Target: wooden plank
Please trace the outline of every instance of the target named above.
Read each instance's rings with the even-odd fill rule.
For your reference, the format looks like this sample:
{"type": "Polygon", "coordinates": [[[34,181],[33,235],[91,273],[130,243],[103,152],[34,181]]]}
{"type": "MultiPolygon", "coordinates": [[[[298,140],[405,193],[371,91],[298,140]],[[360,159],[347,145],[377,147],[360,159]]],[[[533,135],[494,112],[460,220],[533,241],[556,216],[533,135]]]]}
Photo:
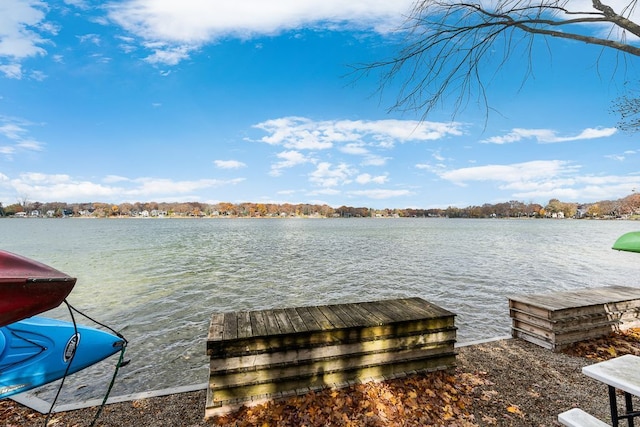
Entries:
{"type": "Polygon", "coordinates": [[[382,301],[378,302],[365,302],[361,305],[373,313],[377,313],[378,316],[383,316],[387,319],[385,323],[392,323],[396,321],[396,313],[392,310],[388,310],[386,306],[386,301],[382,301]]]}
{"type": "Polygon", "coordinates": [[[588,329],[595,326],[606,325],[614,325],[620,323],[621,319],[621,314],[602,314],[571,317],[557,321],[549,321],[524,313],[511,309],[510,316],[514,325],[521,323],[532,325],[550,332],[558,333],[565,331],[588,329]]]}
{"type": "Polygon", "coordinates": [[[565,344],[569,344],[577,342],[605,336],[611,333],[614,329],[610,326],[597,326],[589,329],[585,329],[580,331],[572,331],[564,333],[559,333],[555,334],[555,342],[560,345],[565,344]]]}
{"type": "Polygon", "coordinates": [[[406,372],[423,372],[447,369],[455,366],[455,353],[445,357],[410,360],[396,364],[378,365],[364,367],[352,370],[344,370],[332,372],[321,372],[293,378],[284,378],[278,382],[270,382],[248,385],[240,387],[212,390],[211,399],[207,403],[208,407],[220,406],[226,401],[232,401],[238,399],[249,399],[253,396],[272,395],[288,390],[307,389],[316,387],[345,386],[350,381],[357,380],[364,381],[397,375],[402,375],[406,372]]]}
{"type": "Polygon", "coordinates": [[[509,304],[510,308],[523,312],[529,313],[530,315],[538,317],[543,319],[547,319],[551,320],[552,317],[551,314],[553,312],[548,309],[540,307],[520,301],[513,300],[509,300],[509,304]]]}
{"type": "Polygon", "coordinates": [[[251,311],[250,314],[252,329],[254,336],[263,336],[267,335],[267,332],[265,324],[264,315],[262,311],[251,311]]]}
{"type": "Polygon", "coordinates": [[[512,324],[512,328],[516,330],[523,331],[554,343],[555,337],[555,333],[551,330],[545,329],[537,327],[537,326],[514,320],[512,324]]]}
{"type": "Polygon", "coordinates": [[[344,305],[335,305],[330,308],[332,308],[332,312],[338,316],[343,322],[347,327],[363,327],[369,325],[365,321],[364,323],[356,318],[351,313],[344,309],[344,305]]]}
{"type": "Polygon", "coordinates": [[[320,325],[315,319],[313,315],[310,312],[308,307],[296,307],[295,310],[304,322],[307,331],[320,331],[323,329],[320,325]]]}
{"type": "Polygon", "coordinates": [[[284,309],[273,309],[272,312],[278,325],[281,334],[291,334],[296,332],[294,327],[291,322],[284,309]]]}
{"type": "Polygon", "coordinates": [[[223,340],[228,340],[237,339],[238,335],[237,326],[237,312],[228,312],[224,314],[224,321],[223,340]]]}
{"type": "Polygon", "coordinates": [[[411,316],[417,316],[417,318],[424,318],[448,316],[452,316],[454,314],[423,299],[416,297],[406,298],[393,300],[393,303],[405,308],[411,316]]]}
{"type": "Polygon", "coordinates": [[[375,340],[392,337],[399,337],[420,334],[446,332],[451,331],[455,332],[454,319],[450,318],[425,319],[420,321],[396,323],[365,328],[354,328],[332,329],[307,333],[274,335],[269,335],[247,339],[207,343],[208,353],[211,358],[233,357],[244,354],[273,353],[290,349],[298,349],[315,347],[339,343],[348,343],[375,340]]]}
{"type": "Polygon", "coordinates": [[[307,326],[305,322],[295,308],[288,308],[284,310],[286,314],[289,319],[290,323],[295,331],[295,332],[299,333],[308,331],[307,326]]]}
{"type": "Polygon", "coordinates": [[[453,346],[440,346],[442,347],[421,348],[364,354],[353,355],[349,354],[334,358],[312,359],[300,363],[290,364],[266,365],[262,369],[225,373],[218,375],[214,373],[210,376],[209,385],[212,390],[220,390],[234,387],[279,382],[289,378],[295,378],[303,376],[314,376],[343,371],[348,371],[383,365],[400,364],[410,361],[420,361],[428,359],[450,356],[453,352],[453,346]]]}
{"type": "Polygon", "coordinates": [[[227,404],[236,405],[240,402],[251,402],[271,396],[291,395],[301,389],[307,390],[343,384],[353,380],[363,381],[373,377],[391,377],[413,371],[446,369],[455,366],[455,344],[456,338],[455,315],[419,298],[407,298],[372,302],[278,309],[218,314],[212,316],[207,347],[210,358],[210,381],[207,393],[205,414],[213,413],[227,404]]]}
{"type": "Polygon", "coordinates": [[[453,348],[456,338],[455,330],[398,337],[392,337],[375,340],[349,343],[340,343],[300,349],[287,349],[273,353],[252,354],[220,359],[212,359],[210,363],[210,373],[222,372],[256,370],[268,365],[292,364],[303,363],[315,359],[333,358],[351,354],[362,354],[403,349],[417,348],[448,347],[453,348]]]}
{"type": "Polygon", "coordinates": [[[412,297],[405,300],[408,304],[411,304],[419,308],[423,311],[425,316],[455,316],[455,313],[438,306],[433,303],[417,297],[412,297]]]}
{"type": "Polygon", "coordinates": [[[263,313],[263,317],[265,321],[266,335],[279,335],[280,331],[274,312],[271,310],[264,310],[263,313]]]}
{"type": "Polygon", "coordinates": [[[348,327],[349,325],[342,320],[335,312],[333,306],[317,306],[318,310],[328,319],[331,324],[333,328],[339,329],[348,327]]]}
{"type": "Polygon", "coordinates": [[[246,311],[237,313],[237,320],[238,324],[237,328],[238,332],[238,338],[247,338],[253,336],[252,326],[251,324],[250,313],[246,311]]]}
{"type": "Polygon", "coordinates": [[[318,307],[308,307],[308,311],[319,325],[322,330],[327,330],[334,329],[334,326],[320,310],[318,307]]]}
{"type": "MultiPolygon", "coordinates": [[[[365,319],[368,324],[377,326],[389,323],[391,319],[390,319],[383,315],[379,312],[372,312],[366,309],[363,304],[357,303],[351,304],[345,304],[345,309],[353,313],[361,319],[365,319]]],[[[361,321],[365,324],[365,320],[361,321]]]]}
{"type": "Polygon", "coordinates": [[[553,311],[580,306],[605,304],[617,301],[624,301],[640,299],[640,289],[638,288],[619,286],[609,286],[598,288],[590,288],[578,290],[547,293],[542,294],[518,295],[510,296],[509,299],[547,309],[553,311]]]}
{"type": "Polygon", "coordinates": [[[557,322],[553,322],[547,319],[532,315],[526,312],[511,308],[509,313],[512,320],[517,320],[526,322],[548,330],[553,330],[554,324],[557,322]]]}
{"type": "Polygon", "coordinates": [[[437,310],[437,307],[418,298],[406,298],[408,299],[390,300],[350,304],[341,304],[266,310],[246,312],[240,312],[218,313],[214,315],[217,320],[213,321],[210,325],[212,336],[211,340],[231,340],[245,338],[252,336],[277,335],[318,330],[325,330],[367,326],[406,321],[437,315],[454,315],[446,310],[437,310]],[[219,336],[220,323],[223,328],[223,336],[219,336]]]}
{"type": "Polygon", "coordinates": [[[363,313],[363,315],[369,318],[374,320],[378,324],[388,324],[393,322],[393,318],[389,317],[379,310],[365,302],[361,302],[359,303],[353,304],[359,311],[363,313]]]}
{"type": "Polygon", "coordinates": [[[512,336],[515,338],[519,338],[537,345],[541,347],[546,348],[552,350],[557,350],[555,344],[548,340],[546,340],[536,335],[525,332],[514,328],[512,331],[512,336]]]}
{"type": "Polygon", "coordinates": [[[211,318],[210,325],[208,333],[207,341],[220,341],[223,339],[224,321],[224,313],[214,313],[211,318]]]}
{"type": "Polygon", "coordinates": [[[379,307],[377,308],[394,319],[394,322],[403,322],[409,320],[414,320],[407,317],[404,311],[399,309],[394,303],[394,300],[385,300],[381,301],[372,303],[379,307]]]}

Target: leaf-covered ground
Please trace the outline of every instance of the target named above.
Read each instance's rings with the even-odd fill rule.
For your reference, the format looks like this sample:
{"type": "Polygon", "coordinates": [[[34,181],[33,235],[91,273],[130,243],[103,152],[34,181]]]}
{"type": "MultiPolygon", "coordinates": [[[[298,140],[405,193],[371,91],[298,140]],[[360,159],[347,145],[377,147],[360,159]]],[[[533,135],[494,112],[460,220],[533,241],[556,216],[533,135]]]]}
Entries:
{"type": "MultiPolygon", "coordinates": [[[[233,414],[215,419],[214,422],[222,426],[370,426],[450,426],[525,425],[526,411],[518,405],[500,398],[486,372],[481,371],[465,372],[458,370],[454,373],[436,372],[407,378],[379,383],[369,383],[337,390],[328,390],[249,408],[244,408],[233,414]],[[474,406],[498,408],[490,413],[475,416],[474,406]]],[[[640,329],[633,329],[622,332],[616,332],[601,338],[578,343],[565,350],[565,354],[576,357],[582,357],[599,361],[626,354],[640,355],[640,329]]],[[[544,400],[543,392],[535,389],[522,389],[528,401],[538,399],[544,400]]]]}
{"type": "Polygon", "coordinates": [[[472,404],[471,391],[484,381],[481,376],[465,373],[455,375],[440,371],[406,378],[375,383],[366,383],[340,389],[315,392],[278,402],[272,402],[251,408],[244,408],[234,414],[214,420],[217,424],[224,426],[272,426],[276,425],[299,426],[372,426],[424,426],[437,425],[460,426],[476,426],[467,408],[472,404]]]}
{"type": "MultiPolygon", "coordinates": [[[[205,391],[118,403],[106,407],[95,426],[150,425],[200,427],[215,425],[230,426],[450,426],[514,426],[557,426],[557,413],[578,406],[606,421],[609,414],[606,388],[581,373],[581,366],[625,354],[640,354],[640,329],[632,329],[605,337],[575,344],[561,355],[520,340],[502,340],[460,348],[457,368],[449,372],[435,372],[389,381],[362,384],[335,390],[325,390],[240,410],[221,418],[203,420],[205,391]]],[[[8,399],[0,401],[0,426],[42,427],[46,417],[8,399]]],[[[72,412],[53,414],[49,421],[50,426],[89,426],[95,415],[96,407],[72,412]]]]}
{"type": "Polygon", "coordinates": [[[601,361],[628,354],[640,356],[640,328],[633,328],[625,331],[615,332],[606,337],[591,340],[577,343],[568,348],[564,352],[569,355],[589,358],[595,361],[601,361]]]}

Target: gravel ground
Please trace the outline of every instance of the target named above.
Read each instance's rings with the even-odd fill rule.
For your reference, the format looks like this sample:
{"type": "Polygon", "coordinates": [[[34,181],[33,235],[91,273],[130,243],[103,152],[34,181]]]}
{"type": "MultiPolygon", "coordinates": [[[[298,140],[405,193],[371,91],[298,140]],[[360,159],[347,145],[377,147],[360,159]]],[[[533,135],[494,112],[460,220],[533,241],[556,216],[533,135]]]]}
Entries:
{"type": "MultiPolygon", "coordinates": [[[[459,423],[455,420],[442,421],[441,426],[466,425],[491,426],[558,426],[557,414],[573,407],[579,407],[604,421],[610,423],[610,419],[606,386],[581,374],[582,366],[594,363],[591,359],[552,352],[519,339],[505,339],[458,348],[456,377],[468,373],[483,379],[482,383],[474,387],[470,393],[470,404],[465,409],[472,422],[459,423]]],[[[215,424],[203,419],[205,400],[205,391],[198,391],[110,405],[105,407],[95,426],[210,426],[215,424]]],[[[0,401],[0,425],[28,427],[44,425],[46,417],[10,400],[0,401]]],[[[71,412],[52,414],[48,426],[90,426],[97,409],[91,408],[71,412]]],[[[290,425],[276,422],[265,425],[290,425]]],[[[390,425],[412,425],[407,423],[395,423],[390,425]]],[[[236,421],[237,425],[247,425],[236,421]]]]}

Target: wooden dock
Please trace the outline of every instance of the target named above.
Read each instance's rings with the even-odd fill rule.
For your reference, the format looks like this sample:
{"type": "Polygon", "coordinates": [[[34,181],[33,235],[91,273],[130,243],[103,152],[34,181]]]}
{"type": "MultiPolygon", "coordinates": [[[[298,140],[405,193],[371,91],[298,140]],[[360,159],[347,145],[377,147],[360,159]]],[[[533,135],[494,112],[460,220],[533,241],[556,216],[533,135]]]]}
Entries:
{"type": "Polygon", "coordinates": [[[207,351],[210,358],[210,374],[205,413],[206,417],[221,415],[244,405],[250,406],[276,398],[281,398],[329,387],[340,387],[375,379],[397,378],[414,372],[447,369],[455,366],[455,354],[456,328],[454,324],[454,314],[420,298],[407,298],[369,302],[267,310],[218,313],[212,315],[207,344],[207,351]]]}
{"type": "Polygon", "coordinates": [[[606,287],[540,294],[526,295],[517,295],[509,297],[510,316],[512,320],[512,335],[552,350],[558,351],[574,343],[607,335],[616,329],[626,329],[640,326],[640,288],[619,286],[606,287]]]}

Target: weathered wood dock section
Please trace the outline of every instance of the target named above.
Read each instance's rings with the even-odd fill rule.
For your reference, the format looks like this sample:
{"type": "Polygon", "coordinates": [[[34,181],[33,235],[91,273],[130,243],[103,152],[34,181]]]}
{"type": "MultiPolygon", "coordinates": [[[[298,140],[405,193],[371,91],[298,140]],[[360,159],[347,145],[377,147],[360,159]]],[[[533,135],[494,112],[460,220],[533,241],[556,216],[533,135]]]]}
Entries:
{"type": "Polygon", "coordinates": [[[210,357],[210,376],[206,403],[205,416],[210,417],[226,413],[243,405],[251,406],[270,399],[286,397],[328,387],[340,387],[369,380],[401,377],[413,372],[445,369],[455,366],[455,352],[456,328],[454,324],[454,314],[420,298],[407,298],[358,303],[252,311],[217,313],[212,315],[207,344],[207,351],[210,357]]]}
{"type": "Polygon", "coordinates": [[[614,330],[640,326],[640,288],[619,286],[606,287],[540,294],[509,296],[510,316],[512,320],[512,335],[557,352],[573,343],[607,335],[614,330]]]}

